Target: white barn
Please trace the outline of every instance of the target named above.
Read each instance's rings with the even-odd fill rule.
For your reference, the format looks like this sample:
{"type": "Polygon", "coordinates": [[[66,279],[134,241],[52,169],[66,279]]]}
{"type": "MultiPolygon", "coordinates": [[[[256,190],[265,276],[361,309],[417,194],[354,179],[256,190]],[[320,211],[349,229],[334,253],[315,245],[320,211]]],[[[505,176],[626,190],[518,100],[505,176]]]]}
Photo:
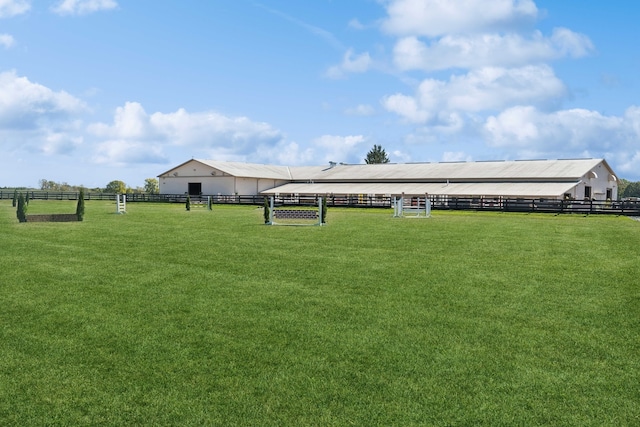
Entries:
{"type": "Polygon", "coordinates": [[[266,190],[293,182],[317,168],[301,167],[292,167],[256,164],[237,162],[229,162],[209,160],[191,159],[159,175],[159,186],[160,194],[220,195],[257,195],[266,190]]]}
{"type": "Polygon", "coordinates": [[[331,164],[327,166],[293,167],[192,159],[159,175],[160,194],[222,195],[249,195],[270,194],[313,195],[320,194],[386,196],[403,194],[426,194],[445,197],[485,197],[596,200],[617,200],[618,178],[604,159],[531,160],[466,162],[388,164],[331,164]]]}

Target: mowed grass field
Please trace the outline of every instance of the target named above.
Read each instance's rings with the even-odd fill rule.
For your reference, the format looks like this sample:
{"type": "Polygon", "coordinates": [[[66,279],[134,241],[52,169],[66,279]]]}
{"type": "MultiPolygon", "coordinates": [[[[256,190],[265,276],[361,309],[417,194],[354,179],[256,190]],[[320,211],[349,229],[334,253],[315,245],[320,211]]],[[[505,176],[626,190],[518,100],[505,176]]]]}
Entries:
{"type": "MultiPolygon", "coordinates": [[[[83,223],[18,223],[10,201],[0,201],[0,426],[57,425],[383,426],[428,425],[540,425],[611,426],[640,425],[640,223],[624,217],[490,213],[435,212],[431,219],[393,219],[390,210],[329,209],[326,227],[272,227],[263,225],[262,208],[247,206],[214,206],[214,211],[167,204],[128,204],[126,215],[116,215],[114,202],[88,201],[83,223]]],[[[31,201],[30,213],[72,213],[76,202],[31,201]]]]}

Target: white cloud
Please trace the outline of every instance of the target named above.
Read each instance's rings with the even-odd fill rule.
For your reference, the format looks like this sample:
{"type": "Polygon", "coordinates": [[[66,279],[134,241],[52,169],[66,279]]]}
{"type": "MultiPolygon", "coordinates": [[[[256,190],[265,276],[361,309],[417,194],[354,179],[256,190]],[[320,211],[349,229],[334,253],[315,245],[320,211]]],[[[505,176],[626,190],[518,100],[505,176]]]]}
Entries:
{"type": "Polygon", "coordinates": [[[551,39],[554,45],[563,56],[568,56],[576,58],[586,56],[594,50],[594,47],[590,39],[585,35],[577,33],[565,28],[555,28],[551,39]]]}
{"type": "Polygon", "coordinates": [[[97,123],[89,125],[88,130],[95,135],[99,137],[112,138],[127,140],[131,140],[150,139],[157,134],[150,124],[150,118],[140,103],[132,102],[128,102],[122,107],[118,107],[115,112],[114,116],[113,125],[109,125],[101,123],[97,123]]]}
{"type": "Polygon", "coordinates": [[[42,121],[54,121],[69,117],[86,109],[85,104],[77,98],[63,91],[56,92],[42,85],[30,81],[25,77],[19,77],[14,70],[0,73],[0,128],[8,128],[31,129],[39,127],[42,121]]]}
{"type": "Polygon", "coordinates": [[[638,170],[640,170],[640,150],[631,151],[623,153],[619,155],[608,156],[610,162],[612,157],[617,161],[617,166],[616,173],[627,173],[632,174],[637,176],[638,170]]]}
{"type": "Polygon", "coordinates": [[[61,15],[83,15],[105,10],[110,10],[118,7],[118,3],[114,0],[62,0],[50,9],[55,13],[61,15]]]}
{"type": "Polygon", "coordinates": [[[441,161],[446,162],[452,162],[471,161],[473,160],[471,156],[466,153],[462,151],[450,152],[452,151],[447,151],[443,153],[441,161]]]}
{"type": "Polygon", "coordinates": [[[0,0],[0,18],[10,17],[22,14],[27,12],[31,8],[29,0],[0,0]]]}
{"type": "Polygon", "coordinates": [[[367,27],[358,20],[359,19],[353,18],[355,19],[351,19],[348,24],[348,27],[355,30],[362,30],[366,28],[367,27]]]}
{"type": "Polygon", "coordinates": [[[211,146],[224,146],[228,148],[232,147],[235,152],[247,153],[260,144],[273,145],[283,138],[283,134],[267,123],[261,122],[255,122],[246,117],[230,117],[214,112],[189,113],[182,108],[173,113],[155,113],[151,116],[150,123],[157,131],[171,139],[174,144],[182,145],[211,146]]]}
{"type": "Polygon", "coordinates": [[[409,70],[416,69],[428,71],[439,70],[451,68],[476,68],[490,66],[499,66],[510,67],[542,62],[566,56],[577,57],[584,56],[593,51],[593,46],[588,37],[563,28],[555,29],[551,38],[545,38],[537,31],[528,39],[514,33],[504,34],[454,35],[447,35],[428,44],[414,36],[404,37],[397,42],[394,48],[394,63],[402,70],[409,70]]]}
{"type": "Polygon", "coordinates": [[[196,152],[215,153],[228,160],[248,160],[255,153],[261,150],[268,151],[270,147],[280,144],[283,139],[283,134],[266,123],[255,122],[245,117],[230,117],[214,112],[204,112],[190,113],[183,109],[170,113],[157,112],[149,115],[140,104],[135,102],[128,102],[122,107],[117,108],[112,124],[95,123],[87,127],[88,132],[103,141],[100,146],[97,160],[103,163],[146,162],[160,162],[165,160],[163,150],[172,147],[187,147],[196,152]],[[126,154],[126,146],[131,146],[135,155],[126,154]],[[148,148],[148,156],[145,156],[144,146],[148,148]]]}
{"type": "Polygon", "coordinates": [[[411,161],[412,159],[410,154],[405,152],[401,150],[393,150],[390,154],[390,159],[392,162],[399,163],[406,163],[411,161]]]}
{"type": "Polygon", "coordinates": [[[361,163],[364,156],[360,160],[359,156],[361,152],[360,146],[367,142],[367,138],[361,135],[340,136],[334,135],[324,135],[312,141],[318,153],[314,160],[317,164],[327,163],[331,161],[340,162],[354,162],[361,163]]]}
{"type": "Polygon", "coordinates": [[[492,111],[516,105],[533,103],[543,105],[556,101],[565,95],[566,91],[564,84],[556,78],[551,68],[547,66],[528,66],[508,69],[495,67],[487,67],[472,71],[465,75],[453,76],[447,81],[427,79],[421,83],[414,97],[398,94],[383,98],[383,104],[388,111],[394,112],[412,122],[422,123],[432,119],[437,113],[458,111],[465,112],[475,112],[492,111]]]}
{"type": "Polygon", "coordinates": [[[445,0],[390,0],[387,6],[388,17],[382,24],[383,30],[393,35],[415,35],[431,37],[436,37],[449,34],[465,34],[501,30],[512,28],[515,23],[520,23],[524,21],[532,22],[537,18],[538,10],[533,0],[459,0],[455,1],[445,0]]]}
{"type": "Polygon", "coordinates": [[[374,114],[375,114],[375,109],[371,105],[365,104],[360,104],[355,107],[346,109],[345,112],[347,115],[356,116],[370,116],[374,114]]]}
{"type": "Polygon", "coordinates": [[[92,161],[98,164],[107,164],[113,166],[121,166],[129,164],[144,163],[166,163],[168,159],[160,146],[131,140],[116,139],[104,141],[98,144],[94,155],[92,161]]]}
{"type": "Polygon", "coordinates": [[[49,132],[42,137],[42,144],[39,148],[39,151],[46,155],[51,155],[70,154],[82,145],[83,141],[83,137],[74,133],[64,132],[49,132]]]}
{"type": "Polygon", "coordinates": [[[449,145],[467,139],[477,140],[477,119],[469,116],[464,116],[455,112],[441,112],[434,114],[430,122],[422,126],[417,127],[409,134],[405,136],[405,143],[412,145],[416,145],[433,144],[437,143],[449,145]]]}
{"type": "Polygon", "coordinates": [[[0,145],[4,152],[12,152],[18,150],[47,155],[62,154],[69,154],[82,144],[83,139],[79,131],[82,127],[82,122],[77,116],[87,111],[86,105],[79,99],[63,91],[56,92],[44,86],[30,81],[25,77],[19,77],[15,71],[0,72],[0,145]]]}
{"type": "Polygon", "coordinates": [[[353,50],[350,49],[344,54],[342,63],[338,65],[330,67],[325,74],[330,78],[337,79],[345,77],[348,73],[364,73],[372,66],[372,60],[368,52],[363,53],[358,55],[354,55],[353,50]]]}
{"type": "Polygon", "coordinates": [[[0,34],[0,46],[2,46],[6,48],[10,48],[15,44],[15,40],[12,35],[7,34],[0,34]]]}
{"type": "MultiPolygon", "coordinates": [[[[282,140],[275,145],[270,146],[266,145],[259,146],[255,153],[250,156],[244,156],[242,160],[262,163],[293,166],[294,165],[303,165],[311,163],[316,164],[316,156],[314,150],[310,147],[306,147],[294,142],[282,140]]],[[[221,158],[214,155],[212,158],[221,158]]]]}
{"type": "Polygon", "coordinates": [[[431,109],[426,109],[419,106],[418,101],[413,97],[401,94],[396,94],[385,97],[382,101],[383,106],[389,111],[398,114],[410,122],[421,123],[425,122],[431,119],[432,115],[431,109]]]}
{"type": "Polygon", "coordinates": [[[485,136],[489,145],[493,147],[534,150],[541,152],[596,153],[600,156],[614,149],[620,152],[633,152],[637,150],[637,142],[640,138],[640,107],[630,107],[623,116],[606,116],[596,111],[581,109],[562,110],[550,113],[545,113],[531,106],[520,106],[508,109],[497,115],[488,117],[484,126],[485,136]]]}

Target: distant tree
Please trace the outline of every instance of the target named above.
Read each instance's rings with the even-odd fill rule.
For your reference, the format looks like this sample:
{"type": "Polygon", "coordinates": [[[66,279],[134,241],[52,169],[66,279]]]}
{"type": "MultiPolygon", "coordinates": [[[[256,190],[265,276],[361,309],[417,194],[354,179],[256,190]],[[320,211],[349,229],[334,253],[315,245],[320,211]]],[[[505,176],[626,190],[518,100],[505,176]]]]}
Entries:
{"type": "Polygon", "coordinates": [[[158,194],[159,192],[159,184],[158,179],[154,178],[147,178],[146,180],[145,178],[144,192],[150,194],[158,194]]]}
{"type": "Polygon", "coordinates": [[[42,180],[39,180],[40,189],[43,190],[48,190],[50,189],[49,185],[49,181],[45,179],[40,179],[42,180]]]}
{"type": "Polygon", "coordinates": [[[84,189],[80,189],[78,200],[77,204],[76,213],[78,220],[79,221],[83,221],[84,214],[85,210],[84,193],[84,189]]]}
{"type": "Polygon", "coordinates": [[[384,149],[379,145],[374,145],[373,147],[367,154],[365,161],[368,164],[374,164],[389,163],[389,159],[384,149]]]}
{"type": "Polygon", "coordinates": [[[127,188],[126,184],[122,181],[118,180],[114,180],[114,181],[109,182],[105,188],[105,193],[120,194],[126,194],[127,192],[127,188]]]}
{"type": "Polygon", "coordinates": [[[190,211],[191,207],[191,201],[190,196],[188,193],[187,195],[185,207],[187,211],[190,211]]]}
{"type": "Polygon", "coordinates": [[[50,191],[79,191],[80,188],[84,187],[76,185],[71,185],[66,182],[57,183],[56,181],[44,179],[39,179],[39,185],[41,190],[50,191]]]}
{"type": "Polygon", "coordinates": [[[12,203],[12,207],[16,207],[17,206],[18,198],[18,194],[17,189],[14,189],[13,199],[12,203]]]}
{"type": "Polygon", "coordinates": [[[25,198],[21,192],[18,197],[17,206],[17,210],[16,212],[18,220],[22,223],[27,221],[27,206],[25,202],[25,198]]]}
{"type": "Polygon", "coordinates": [[[620,178],[618,182],[618,197],[619,199],[623,197],[622,194],[623,194],[625,189],[630,183],[631,182],[623,178],[620,178]]]}
{"type": "Polygon", "coordinates": [[[622,198],[633,197],[640,197],[640,182],[629,182],[625,187],[623,191],[621,196],[622,198]]]}

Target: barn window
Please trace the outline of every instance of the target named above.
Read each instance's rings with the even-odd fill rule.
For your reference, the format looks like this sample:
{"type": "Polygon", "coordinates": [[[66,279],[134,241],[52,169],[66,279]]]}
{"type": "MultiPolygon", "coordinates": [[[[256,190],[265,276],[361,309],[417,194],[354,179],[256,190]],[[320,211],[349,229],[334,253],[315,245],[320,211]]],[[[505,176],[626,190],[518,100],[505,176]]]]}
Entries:
{"type": "Polygon", "coordinates": [[[585,199],[589,199],[591,198],[592,190],[591,192],[592,188],[591,186],[585,186],[584,191],[584,197],[585,199]]]}

